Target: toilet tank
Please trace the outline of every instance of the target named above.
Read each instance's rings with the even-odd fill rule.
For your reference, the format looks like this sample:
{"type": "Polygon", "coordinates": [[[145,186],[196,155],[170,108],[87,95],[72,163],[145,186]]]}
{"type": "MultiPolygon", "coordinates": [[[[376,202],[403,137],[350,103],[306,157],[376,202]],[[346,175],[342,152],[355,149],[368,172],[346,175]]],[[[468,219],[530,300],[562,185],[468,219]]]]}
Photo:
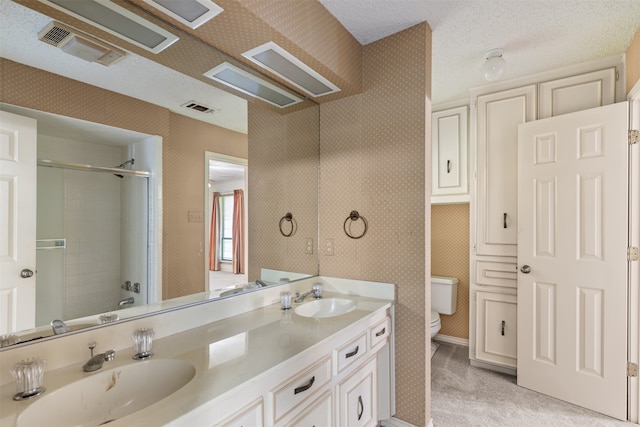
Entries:
{"type": "Polygon", "coordinates": [[[457,290],[458,278],[450,277],[431,276],[431,310],[446,315],[454,314],[456,312],[457,298],[457,290]]]}

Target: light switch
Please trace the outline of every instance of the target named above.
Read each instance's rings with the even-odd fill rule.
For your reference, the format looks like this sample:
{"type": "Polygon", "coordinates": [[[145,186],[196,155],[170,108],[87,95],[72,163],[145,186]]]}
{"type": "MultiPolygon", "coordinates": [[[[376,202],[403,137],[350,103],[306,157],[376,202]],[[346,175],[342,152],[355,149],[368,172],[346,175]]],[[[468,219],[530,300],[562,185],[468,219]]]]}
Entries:
{"type": "Polygon", "coordinates": [[[308,238],[307,237],[306,242],[305,254],[313,254],[313,238],[308,238]]]}
{"type": "Polygon", "coordinates": [[[324,246],[324,255],[331,256],[335,255],[334,254],[334,239],[325,239],[324,246]]]}

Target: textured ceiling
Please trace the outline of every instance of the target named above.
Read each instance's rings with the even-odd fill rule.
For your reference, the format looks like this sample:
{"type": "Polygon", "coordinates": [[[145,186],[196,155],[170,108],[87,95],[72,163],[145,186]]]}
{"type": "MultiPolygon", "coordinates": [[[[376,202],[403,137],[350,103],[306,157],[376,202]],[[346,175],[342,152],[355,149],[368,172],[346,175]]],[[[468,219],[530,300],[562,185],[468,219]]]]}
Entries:
{"type": "MultiPolygon", "coordinates": [[[[433,31],[432,100],[434,105],[466,99],[469,88],[483,85],[481,69],[486,51],[498,47],[503,48],[507,67],[503,80],[623,53],[640,25],[640,0],[318,0],[363,45],[427,20],[433,31]]],[[[52,19],[9,0],[0,0],[0,56],[137,98],[241,132],[246,132],[246,101],[208,84],[202,76],[208,54],[197,48],[196,38],[185,37],[165,54],[156,56],[131,54],[111,68],[87,63],[37,41],[35,35],[52,19]],[[180,105],[192,99],[220,110],[206,117],[199,113],[181,111],[180,105]],[[191,78],[183,75],[190,68],[196,69],[191,78]],[[188,51],[198,51],[198,55],[188,55],[184,46],[190,47],[188,51]],[[169,69],[169,59],[180,66],[169,69]]],[[[199,36],[226,37],[230,48],[245,49],[244,44],[262,44],[255,37],[278,37],[281,43],[303,56],[307,46],[323,47],[316,56],[308,55],[318,66],[336,59],[336,64],[346,63],[343,58],[353,57],[352,41],[344,37],[342,28],[336,29],[330,18],[317,19],[324,11],[299,0],[262,0],[255,2],[219,0],[228,10],[207,24],[210,28],[199,36]],[[350,50],[337,51],[348,45],[350,50]]],[[[105,39],[133,52],[138,52],[115,38],[105,39]]],[[[141,0],[114,0],[123,5],[142,4],[141,0]]],[[[43,5],[35,0],[18,0],[22,3],[43,5]]],[[[353,75],[350,70],[340,75],[353,75]]]]}
{"type": "Polygon", "coordinates": [[[319,0],[361,44],[367,44],[426,20],[432,28],[432,100],[435,104],[467,98],[467,89],[488,83],[481,78],[485,52],[494,48],[503,48],[507,69],[502,80],[506,80],[625,52],[635,33],[640,27],[640,0],[319,0]]]}

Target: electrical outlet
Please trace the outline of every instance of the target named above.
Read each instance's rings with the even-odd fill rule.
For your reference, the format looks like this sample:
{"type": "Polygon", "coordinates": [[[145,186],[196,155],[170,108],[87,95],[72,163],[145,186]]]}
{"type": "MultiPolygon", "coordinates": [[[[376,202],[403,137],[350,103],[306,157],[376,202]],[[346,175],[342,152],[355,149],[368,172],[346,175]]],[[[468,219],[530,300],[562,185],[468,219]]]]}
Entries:
{"type": "Polygon", "coordinates": [[[324,246],[324,255],[331,256],[335,255],[334,254],[334,239],[325,239],[324,246]]]}
{"type": "Polygon", "coordinates": [[[313,254],[313,238],[308,238],[307,237],[306,242],[305,254],[313,254]]]}
{"type": "Polygon", "coordinates": [[[198,211],[188,211],[188,222],[201,222],[203,221],[203,217],[202,212],[198,211]]]}

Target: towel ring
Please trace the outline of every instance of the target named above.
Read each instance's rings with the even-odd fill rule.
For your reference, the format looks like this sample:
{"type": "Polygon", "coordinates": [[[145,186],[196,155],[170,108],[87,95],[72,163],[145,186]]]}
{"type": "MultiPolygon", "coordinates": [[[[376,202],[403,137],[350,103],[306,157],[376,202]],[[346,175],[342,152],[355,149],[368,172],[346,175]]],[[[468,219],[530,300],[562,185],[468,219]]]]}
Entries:
{"type": "Polygon", "coordinates": [[[295,229],[295,221],[293,218],[292,213],[288,212],[280,219],[279,226],[280,232],[283,236],[288,237],[289,237],[294,233],[295,229]],[[283,224],[285,221],[290,223],[291,224],[291,228],[289,233],[285,233],[283,230],[283,224]]]}
{"type": "Polygon", "coordinates": [[[365,235],[368,229],[368,224],[365,218],[364,217],[359,215],[358,211],[353,210],[355,211],[351,211],[350,215],[345,219],[343,226],[344,231],[347,236],[353,239],[359,239],[365,235]],[[359,219],[363,220],[364,226],[364,231],[358,236],[351,235],[347,230],[347,221],[351,220],[352,221],[356,221],[359,219]]]}

